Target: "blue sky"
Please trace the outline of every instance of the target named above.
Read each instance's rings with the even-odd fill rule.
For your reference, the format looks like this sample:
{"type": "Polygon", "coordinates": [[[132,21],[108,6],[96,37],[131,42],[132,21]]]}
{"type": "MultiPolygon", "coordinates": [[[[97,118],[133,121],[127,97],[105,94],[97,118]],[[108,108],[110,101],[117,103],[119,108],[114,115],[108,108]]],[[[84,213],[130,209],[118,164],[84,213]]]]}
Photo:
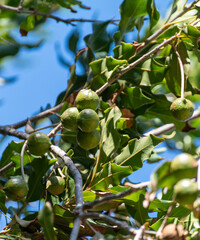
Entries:
{"type": "MultiPolygon", "coordinates": [[[[73,56],[65,51],[64,44],[65,38],[67,38],[74,27],[61,23],[57,23],[53,20],[48,20],[43,28],[38,29],[37,34],[30,32],[27,37],[22,38],[17,28],[13,33],[20,42],[28,42],[37,41],[43,38],[46,39],[40,48],[33,50],[22,49],[16,58],[7,58],[3,65],[0,74],[0,78],[17,76],[17,81],[12,84],[8,84],[0,87],[0,98],[3,102],[0,106],[1,116],[0,121],[0,125],[10,124],[17,122],[35,114],[39,111],[40,107],[45,107],[49,103],[53,106],[59,93],[66,88],[69,75],[68,69],[60,65],[57,59],[55,48],[55,44],[60,44],[63,55],[73,64],[73,56]]],[[[91,7],[91,10],[78,10],[79,14],[75,15],[67,11],[61,13],[64,18],[83,18],[100,20],[119,19],[119,12],[118,10],[122,0],[85,0],[84,4],[91,7]]],[[[138,181],[145,181],[149,180],[149,176],[155,167],[155,163],[154,165],[145,164],[143,169],[134,173],[132,178],[138,181]]],[[[156,4],[163,17],[164,14],[171,1],[156,0],[156,4]]],[[[86,23],[82,23],[77,25],[79,26],[83,37],[92,32],[91,24],[86,23]]],[[[0,156],[8,143],[13,139],[16,140],[15,138],[8,138],[4,143],[0,145],[0,156]]],[[[168,152],[168,158],[172,158],[175,154],[172,152],[168,152]]],[[[80,48],[85,47],[83,40],[80,44],[80,48]]],[[[0,228],[6,223],[1,222],[0,228]]]]}

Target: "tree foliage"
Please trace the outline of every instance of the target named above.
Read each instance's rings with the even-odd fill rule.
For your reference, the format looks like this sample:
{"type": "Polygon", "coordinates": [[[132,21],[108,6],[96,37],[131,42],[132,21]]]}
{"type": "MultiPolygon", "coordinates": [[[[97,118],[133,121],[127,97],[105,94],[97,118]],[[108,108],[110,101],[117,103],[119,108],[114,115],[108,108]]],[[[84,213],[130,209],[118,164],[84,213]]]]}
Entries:
{"type": "Polygon", "coordinates": [[[2,214],[10,214],[11,220],[0,234],[0,238],[9,239],[45,239],[49,240],[60,239],[107,239],[199,239],[200,202],[198,197],[200,186],[198,163],[193,166],[192,179],[188,180],[193,188],[187,188],[186,194],[190,199],[190,204],[187,204],[187,198],[179,202],[174,187],[180,179],[185,177],[181,169],[174,171],[171,167],[171,161],[167,158],[169,149],[177,149],[191,154],[196,162],[199,155],[198,141],[199,133],[199,119],[200,113],[198,108],[188,121],[180,121],[175,119],[170,110],[171,103],[177,98],[186,98],[192,101],[196,108],[198,107],[200,89],[198,68],[200,59],[199,45],[200,33],[199,21],[200,5],[198,0],[189,3],[181,0],[174,0],[167,19],[161,19],[154,0],[124,0],[120,6],[120,20],[98,21],[87,19],[63,19],[55,12],[61,9],[74,12],[77,16],[80,8],[90,10],[82,1],[74,0],[35,1],[31,0],[3,0],[0,5],[0,18],[3,19],[0,30],[0,64],[8,57],[15,57],[22,47],[37,48],[42,42],[34,44],[21,44],[12,34],[12,29],[18,29],[21,36],[25,37],[32,31],[36,31],[38,26],[42,26],[50,18],[58,22],[74,25],[75,22],[91,22],[93,33],[83,37],[85,48],[78,50],[79,30],[75,26],[67,44],[68,48],[74,55],[74,63],[70,66],[60,54],[58,59],[70,69],[70,76],[67,89],[60,93],[56,101],[56,105],[42,110],[40,114],[12,125],[0,126],[3,141],[4,135],[16,136],[16,141],[11,141],[2,154],[0,162],[0,210],[2,214]],[[100,133],[99,145],[91,149],[82,149],[76,141],[76,128],[71,131],[63,127],[59,117],[65,110],[76,106],[76,97],[80,89],[90,89],[96,92],[100,99],[100,105],[96,112],[100,121],[96,130],[100,133]],[[48,134],[51,144],[45,154],[38,156],[31,154],[27,145],[27,139],[32,132],[43,131],[36,127],[41,119],[51,121],[52,125],[48,134]],[[26,182],[29,190],[26,196],[19,201],[18,208],[14,208],[6,195],[5,185],[8,180],[17,177],[22,177],[26,182]],[[131,174],[143,167],[144,161],[148,164],[160,162],[159,166],[151,175],[148,182],[138,183],[138,179],[130,180],[131,174]],[[65,181],[64,191],[57,195],[47,191],[46,182],[54,176],[61,176],[65,181]],[[137,31],[137,39],[128,43],[128,33],[137,31]],[[29,212],[29,206],[34,201],[40,208],[29,212]],[[111,32],[107,31],[109,24],[116,25],[115,31],[111,32]],[[82,66],[82,74],[77,74],[77,66],[82,66]],[[162,142],[166,145],[165,149],[158,147],[162,142]],[[169,229],[164,231],[166,224],[169,229]]]}

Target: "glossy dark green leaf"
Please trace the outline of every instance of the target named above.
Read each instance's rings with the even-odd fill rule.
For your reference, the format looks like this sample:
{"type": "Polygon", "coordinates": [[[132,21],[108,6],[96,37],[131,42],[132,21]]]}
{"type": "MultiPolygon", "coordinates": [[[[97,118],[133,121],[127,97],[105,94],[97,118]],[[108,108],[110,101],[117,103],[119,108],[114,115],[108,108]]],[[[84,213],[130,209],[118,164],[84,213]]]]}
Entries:
{"type": "Polygon", "coordinates": [[[39,223],[40,223],[43,229],[45,237],[46,240],[56,240],[57,238],[55,232],[53,228],[54,224],[54,215],[53,210],[50,203],[48,202],[47,201],[44,205],[43,209],[40,212],[39,210],[38,217],[39,223]]]}
{"type": "MultiPolygon", "coordinates": [[[[87,35],[84,39],[86,43],[90,48],[93,52],[97,53],[99,52],[103,52],[107,53],[109,50],[110,45],[111,41],[111,37],[110,36],[107,32],[106,30],[108,26],[110,23],[110,21],[107,21],[103,22],[99,22],[93,23],[93,33],[89,35],[87,35]]],[[[105,57],[105,54],[104,55],[105,57]]]]}
{"type": "Polygon", "coordinates": [[[109,163],[104,165],[101,171],[96,174],[95,178],[92,183],[91,189],[96,190],[106,191],[109,187],[118,186],[123,178],[129,176],[132,172],[132,168],[129,166],[121,167],[123,166],[118,166],[114,163],[109,163]]]}
{"type": "MultiPolygon", "coordinates": [[[[175,94],[176,96],[180,96],[181,94],[181,80],[180,65],[176,54],[172,48],[171,56],[169,64],[169,68],[166,74],[166,79],[167,85],[171,92],[175,94]]],[[[189,71],[190,63],[189,57],[185,46],[183,43],[180,43],[177,48],[177,52],[178,51],[181,58],[182,63],[184,68],[185,78],[185,85],[187,82],[188,75],[189,71]]]]}
{"type": "Polygon", "coordinates": [[[131,166],[134,171],[135,171],[142,167],[143,163],[143,161],[149,158],[154,147],[158,145],[159,143],[163,142],[163,139],[161,138],[156,137],[152,135],[151,135],[147,137],[143,137],[139,139],[136,139],[130,140],[126,147],[123,148],[121,153],[116,157],[114,158],[114,162],[120,166],[131,166]]]}
{"type": "Polygon", "coordinates": [[[133,44],[129,43],[121,42],[121,44],[116,46],[113,50],[114,54],[114,58],[119,59],[125,59],[127,60],[135,55],[136,49],[136,48],[133,44]]]}
{"type": "Polygon", "coordinates": [[[1,168],[7,164],[11,161],[11,157],[15,154],[15,152],[19,153],[20,152],[24,142],[18,142],[12,141],[12,142],[8,144],[8,145],[5,149],[2,156],[0,163],[0,168],[1,168]]]}
{"type": "Polygon", "coordinates": [[[120,8],[121,20],[119,24],[119,28],[121,32],[122,35],[130,31],[135,27],[136,21],[139,18],[146,15],[147,13],[147,6],[148,0],[133,0],[135,1],[129,0],[124,0],[121,5],[120,8]]]}
{"type": "Polygon", "coordinates": [[[125,87],[121,95],[120,96],[121,100],[123,104],[123,107],[131,109],[135,109],[139,108],[144,105],[150,104],[155,102],[154,99],[152,99],[143,94],[142,90],[138,87],[125,87]]]}
{"type": "Polygon", "coordinates": [[[93,77],[91,85],[92,89],[96,90],[97,89],[107,82],[109,80],[113,73],[120,69],[121,66],[126,66],[128,62],[125,60],[118,60],[112,57],[105,57],[107,58],[100,59],[95,61],[91,63],[90,64],[92,71],[93,77]]]}
{"type": "MultiPolygon", "coordinates": [[[[30,155],[26,153],[24,153],[23,159],[23,163],[24,167],[25,165],[30,163],[32,162],[34,158],[30,155]]],[[[11,157],[11,159],[15,164],[16,169],[20,168],[20,155],[15,155],[11,157]]]]}
{"type": "Polygon", "coordinates": [[[32,162],[31,164],[32,168],[32,174],[30,175],[28,183],[29,189],[26,200],[28,202],[30,202],[38,200],[42,198],[42,194],[44,190],[44,187],[42,183],[42,178],[43,180],[44,175],[49,168],[54,162],[55,164],[56,159],[55,158],[52,162],[44,156],[41,158],[35,158],[32,162]]]}

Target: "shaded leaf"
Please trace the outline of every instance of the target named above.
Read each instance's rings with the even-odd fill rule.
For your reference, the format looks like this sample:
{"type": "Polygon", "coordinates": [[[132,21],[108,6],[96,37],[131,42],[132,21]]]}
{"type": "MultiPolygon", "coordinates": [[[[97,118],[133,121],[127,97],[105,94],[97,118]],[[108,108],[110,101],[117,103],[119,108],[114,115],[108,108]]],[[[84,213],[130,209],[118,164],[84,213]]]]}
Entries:
{"type": "Polygon", "coordinates": [[[141,17],[146,15],[147,13],[147,6],[148,0],[133,0],[135,1],[129,0],[124,0],[121,5],[120,8],[121,20],[119,24],[119,28],[121,32],[122,35],[130,31],[134,28],[136,24],[136,20],[141,17]]]}
{"type": "Polygon", "coordinates": [[[35,158],[32,162],[31,164],[32,168],[32,172],[29,178],[28,183],[29,189],[26,200],[28,202],[30,202],[38,200],[42,197],[43,187],[42,180],[44,175],[51,165],[57,161],[57,159],[55,159],[51,161],[44,156],[41,158],[35,158]]]}
{"type": "Polygon", "coordinates": [[[68,210],[63,208],[62,206],[58,205],[54,205],[53,210],[54,212],[54,216],[55,226],[60,227],[69,227],[69,225],[72,227],[70,224],[73,222],[75,216],[68,210]]]}
{"type": "Polygon", "coordinates": [[[104,22],[97,22],[93,23],[92,28],[93,26],[93,33],[89,35],[87,35],[84,39],[87,45],[88,46],[89,46],[92,51],[96,53],[100,52],[104,52],[104,56],[108,53],[111,41],[111,37],[109,35],[106,30],[108,25],[110,24],[110,21],[106,21],[104,22]]]}
{"type": "Polygon", "coordinates": [[[127,60],[135,55],[136,50],[136,46],[132,45],[134,44],[129,43],[121,42],[121,45],[117,45],[113,50],[114,54],[114,58],[119,59],[125,59],[127,60]]]}
{"type": "Polygon", "coordinates": [[[135,203],[135,206],[134,207],[126,204],[126,207],[130,215],[140,223],[141,225],[145,223],[146,221],[147,223],[147,219],[149,219],[148,213],[148,209],[143,207],[143,203],[144,199],[145,199],[143,194],[140,194],[139,199],[139,201],[135,203]]]}
{"type": "MultiPolygon", "coordinates": [[[[171,92],[175,94],[176,96],[180,96],[181,94],[181,78],[180,67],[177,56],[173,49],[172,48],[171,56],[169,64],[169,68],[166,74],[166,79],[167,85],[171,92]]],[[[184,68],[185,78],[185,84],[186,84],[188,76],[189,71],[190,61],[185,45],[182,43],[180,43],[177,48],[177,52],[178,51],[181,58],[182,63],[184,68]]]]}
{"type": "Polygon", "coordinates": [[[5,206],[6,200],[6,196],[4,191],[2,190],[0,190],[0,209],[5,215],[7,211],[7,207],[5,206]]]}
{"type": "Polygon", "coordinates": [[[154,27],[157,23],[159,21],[160,15],[157,9],[156,10],[155,2],[154,0],[150,0],[149,2],[148,0],[147,6],[147,10],[150,20],[150,29],[154,27]]]}
{"type": "Polygon", "coordinates": [[[137,87],[125,87],[121,95],[120,96],[123,106],[124,107],[131,109],[135,109],[139,108],[144,105],[150,104],[155,102],[154,99],[152,99],[144,95],[141,89],[137,87]]]}
{"type": "Polygon", "coordinates": [[[55,232],[53,228],[54,224],[54,219],[53,210],[50,203],[48,202],[46,202],[42,210],[40,212],[39,210],[38,217],[39,223],[42,225],[45,237],[46,240],[56,240],[57,238],[55,232]]]}

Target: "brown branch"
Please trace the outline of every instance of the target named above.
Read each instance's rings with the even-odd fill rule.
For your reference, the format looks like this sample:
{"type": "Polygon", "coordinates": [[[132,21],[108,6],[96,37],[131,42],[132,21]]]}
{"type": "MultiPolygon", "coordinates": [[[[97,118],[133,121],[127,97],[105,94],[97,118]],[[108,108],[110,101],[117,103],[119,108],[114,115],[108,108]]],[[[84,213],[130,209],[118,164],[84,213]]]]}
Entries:
{"type": "Polygon", "coordinates": [[[2,176],[4,175],[2,174],[11,168],[15,166],[15,163],[12,161],[0,169],[0,176],[2,176]]]}
{"type": "MultiPolygon", "coordinates": [[[[50,14],[50,13],[48,14],[32,10],[25,10],[22,8],[18,8],[6,5],[4,5],[0,4],[0,9],[5,10],[11,11],[14,12],[21,14],[25,14],[37,16],[41,16],[45,18],[48,18],[56,20],[58,22],[62,22],[68,24],[74,25],[73,22],[88,22],[92,23],[97,22],[101,22],[100,20],[86,19],[73,19],[75,18],[67,19],[63,19],[54,15],[50,14]]],[[[120,20],[110,20],[110,23],[117,25],[116,24],[115,22],[120,20]]]]}
{"type": "Polygon", "coordinates": [[[81,214],[83,214],[83,199],[82,186],[83,188],[82,182],[82,178],[80,173],[72,161],[69,157],[63,150],[58,147],[54,145],[51,145],[49,149],[62,159],[68,168],[70,172],[74,179],[75,183],[75,189],[76,203],[75,214],[77,214],[77,216],[74,222],[73,228],[70,236],[70,240],[76,240],[78,237],[81,221],[81,214]]]}
{"type": "MultiPolygon", "coordinates": [[[[94,201],[90,202],[88,202],[84,203],[83,208],[83,209],[87,209],[91,208],[95,206],[99,206],[100,205],[108,202],[114,200],[120,199],[124,197],[133,193],[134,192],[144,189],[148,186],[150,182],[142,182],[144,183],[135,184],[131,184],[131,187],[131,188],[119,193],[115,194],[111,194],[106,196],[99,199],[95,199],[94,201]]],[[[129,185],[126,183],[127,186],[130,186],[130,185],[129,185]]]]}
{"type": "Polygon", "coordinates": [[[170,43],[177,38],[177,34],[166,40],[154,48],[132,63],[130,64],[122,70],[115,74],[112,78],[96,91],[97,94],[99,95],[113,83],[126,73],[132,69],[137,65],[143,61],[147,59],[153,54],[157,52],[157,51],[163,47],[164,47],[170,43]]]}
{"type": "Polygon", "coordinates": [[[62,126],[63,128],[61,121],[59,124],[48,133],[48,137],[50,138],[54,136],[61,128],[62,130],[62,126]]]}

